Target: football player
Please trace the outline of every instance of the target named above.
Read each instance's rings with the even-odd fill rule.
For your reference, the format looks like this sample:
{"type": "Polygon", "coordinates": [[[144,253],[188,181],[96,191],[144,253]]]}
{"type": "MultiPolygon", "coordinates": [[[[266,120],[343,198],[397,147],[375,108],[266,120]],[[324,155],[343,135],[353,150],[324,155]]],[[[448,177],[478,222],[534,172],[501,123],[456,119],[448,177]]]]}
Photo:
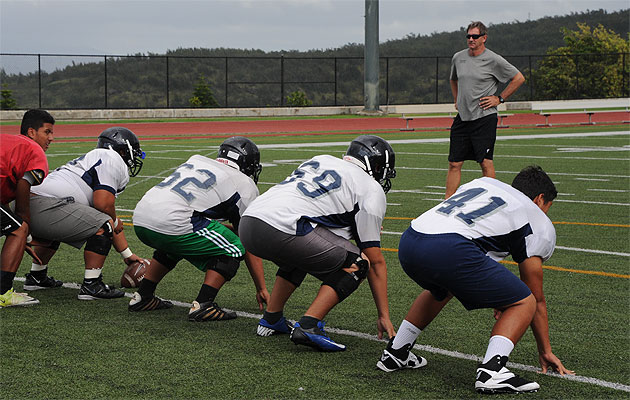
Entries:
{"type": "Polygon", "coordinates": [[[483,361],[477,368],[475,387],[481,393],[509,392],[513,393],[538,391],[539,387],[537,383],[515,375],[506,368],[508,357],[515,345],[530,325],[536,340],[543,374],[550,368],[561,374],[572,374],[553,353],[551,348],[546,304],[543,289],[543,262],[549,259],[554,251],[556,238],[555,229],[546,214],[558,192],[548,175],[539,167],[531,166],[522,170],[514,179],[511,186],[489,177],[476,179],[460,187],[455,194],[415,219],[401,237],[399,248],[399,258],[404,271],[425,290],[415,300],[398,330],[398,334],[390,341],[377,364],[378,369],[388,372],[408,368],[418,368],[426,365],[426,360],[415,356],[410,350],[419,335],[454,296],[469,310],[481,308],[494,308],[496,320],[483,361]],[[519,265],[520,279],[498,262],[510,254],[519,265]]]}
{"type": "Polygon", "coordinates": [[[386,208],[386,193],[391,187],[391,179],[396,176],[394,151],[386,141],[377,136],[363,135],[352,141],[343,159],[327,155],[317,156],[301,164],[287,179],[271,188],[255,200],[245,212],[239,232],[246,249],[259,257],[272,261],[279,267],[269,303],[257,328],[257,335],[262,336],[291,332],[290,339],[296,344],[306,345],[321,351],[343,351],[347,347],[331,339],[325,332],[323,319],[333,307],[354,292],[366,277],[371,287],[378,314],[377,326],[379,339],[385,331],[390,338],[395,333],[390,319],[387,292],[387,267],[380,248],[380,231],[386,208]],[[321,280],[322,284],[315,299],[293,328],[283,315],[284,304],[302,282],[307,273],[321,280]]]}
{"type": "Polygon", "coordinates": [[[47,266],[62,241],[80,250],[85,243],[84,254],[85,268],[83,281],[78,296],[79,300],[110,299],[124,296],[124,292],[103,283],[102,269],[112,244],[127,265],[141,259],[129,249],[123,230],[123,222],[116,216],[115,202],[118,195],[123,192],[131,176],[136,176],[142,167],[144,155],[137,136],[125,127],[112,127],[103,131],[98,138],[97,147],[84,155],[71,161],[51,172],[43,184],[31,190],[32,234],[42,244],[33,248],[42,262],[33,264],[24,286],[28,290],[45,289],[62,283],[46,276],[47,266]]]}
{"type": "Polygon", "coordinates": [[[258,194],[257,183],[261,170],[259,149],[249,138],[237,136],[226,140],[220,145],[216,161],[200,155],[194,155],[181,165],[168,177],[147,192],[136,206],[133,218],[135,232],[141,241],[156,250],[137,291],[133,296],[127,308],[131,311],[148,311],[172,307],[171,302],[159,298],[154,295],[157,285],[183,258],[205,273],[204,281],[188,315],[188,320],[199,322],[235,319],[237,313],[223,310],[214,300],[223,285],[234,277],[243,258],[255,283],[257,301],[261,310],[269,297],[264,278],[262,260],[246,252],[236,232],[243,212],[258,194]],[[220,221],[229,221],[230,225],[225,225],[220,221]]]}
{"type": "Polygon", "coordinates": [[[14,135],[4,134],[0,135],[0,192],[1,206],[0,213],[1,235],[6,237],[1,253],[0,284],[0,307],[28,305],[40,302],[24,293],[16,292],[12,288],[15,275],[21,262],[24,250],[31,251],[30,245],[26,244],[32,240],[29,232],[31,224],[30,219],[29,196],[31,187],[41,184],[48,173],[48,163],[44,153],[48,148],[54,137],[53,127],[55,120],[48,112],[38,109],[26,111],[23,117],[20,130],[21,135],[14,135]],[[15,200],[15,212],[9,208],[9,203],[15,200]]]}

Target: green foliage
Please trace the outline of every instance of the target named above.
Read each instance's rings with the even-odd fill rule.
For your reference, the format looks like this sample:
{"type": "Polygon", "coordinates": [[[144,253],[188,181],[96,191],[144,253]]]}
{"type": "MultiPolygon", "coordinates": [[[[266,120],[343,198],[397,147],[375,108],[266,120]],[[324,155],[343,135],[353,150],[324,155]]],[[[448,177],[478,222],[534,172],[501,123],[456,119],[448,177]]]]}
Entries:
{"type": "Polygon", "coordinates": [[[295,107],[303,107],[310,106],[314,103],[310,100],[309,100],[304,92],[298,90],[291,93],[286,97],[287,105],[295,107]]]}
{"type": "Polygon", "coordinates": [[[1,99],[0,100],[0,109],[5,110],[11,109],[15,109],[17,108],[17,104],[16,100],[12,97],[12,91],[8,89],[6,84],[2,84],[3,89],[0,92],[1,99]]]}
{"type": "Polygon", "coordinates": [[[212,108],[220,106],[214,97],[212,90],[206,81],[205,77],[199,76],[197,85],[194,90],[193,95],[189,100],[190,107],[212,108]]]}
{"type": "Polygon", "coordinates": [[[545,99],[591,98],[623,97],[628,95],[628,78],[629,70],[627,56],[625,65],[623,62],[624,58],[617,53],[628,53],[630,49],[630,41],[624,39],[618,34],[605,28],[600,24],[592,30],[587,24],[577,23],[578,31],[573,31],[563,28],[565,46],[549,50],[547,54],[551,56],[542,60],[538,69],[533,71],[538,97],[545,99]]]}

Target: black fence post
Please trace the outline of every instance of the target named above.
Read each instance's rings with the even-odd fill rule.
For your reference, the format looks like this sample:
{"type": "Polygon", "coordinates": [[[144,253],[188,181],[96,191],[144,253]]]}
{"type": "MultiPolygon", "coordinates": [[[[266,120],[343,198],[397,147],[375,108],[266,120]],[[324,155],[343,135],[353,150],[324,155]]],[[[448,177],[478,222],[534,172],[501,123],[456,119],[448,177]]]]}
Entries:
{"type": "Polygon", "coordinates": [[[108,85],[107,66],[107,56],[104,56],[104,105],[106,110],[108,107],[108,85]]]}
{"type": "Polygon", "coordinates": [[[386,105],[389,105],[389,57],[386,57],[386,100],[386,105]]]}
{"type": "Polygon", "coordinates": [[[281,55],[280,58],[280,105],[284,107],[284,59],[284,55],[281,55]]]}
{"type": "Polygon", "coordinates": [[[575,97],[580,98],[581,98],[579,87],[579,57],[577,54],[575,57],[575,64],[576,72],[575,70],[576,76],[576,85],[575,89],[576,89],[575,97]]]}
{"type": "Polygon", "coordinates": [[[170,106],[170,99],[169,95],[170,91],[169,82],[169,56],[166,56],[166,107],[169,108],[170,106]]]}
{"type": "Polygon", "coordinates": [[[628,88],[626,86],[626,73],[625,69],[626,63],[626,53],[622,53],[622,64],[621,68],[622,78],[622,84],[623,92],[622,90],[623,95],[628,96],[629,94],[628,88]]]}
{"type": "Polygon", "coordinates": [[[228,107],[228,75],[228,58],[226,55],[225,60],[225,107],[228,107]]]}
{"type": "Polygon", "coordinates": [[[337,81],[338,70],[337,61],[337,57],[334,57],[334,105],[336,106],[338,105],[337,98],[337,90],[338,92],[337,81]]]}
{"type": "Polygon", "coordinates": [[[529,74],[529,82],[530,92],[529,101],[532,101],[533,99],[533,88],[532,71],[531,54],[529,57],[528,55],[529,74]]]}
{"type": "Polygon", "coordinates": [[[38,104],[38,108],[42,108],[42,96],[41,71],[41,54],[38,54],[38,104]]]}
{"type": "Polygon", "coordinates": [[[439,94],[439,57],[436,56],[435,75],[435,104],[438,104],[439,94]]]}

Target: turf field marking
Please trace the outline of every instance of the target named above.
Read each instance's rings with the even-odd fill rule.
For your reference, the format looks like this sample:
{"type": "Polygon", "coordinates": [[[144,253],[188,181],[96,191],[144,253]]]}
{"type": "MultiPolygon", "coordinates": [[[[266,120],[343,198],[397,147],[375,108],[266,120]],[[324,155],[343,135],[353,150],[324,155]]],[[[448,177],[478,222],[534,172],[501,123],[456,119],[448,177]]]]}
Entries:
{"type": "MultiPolygon", "coordinates": [[[[617,278],[630,279],[630,275],[621,274],[613,273],[598,271],[580,270],[554,266],[547,265],[543,265],[542,269],[547,269],[551,270],[576,273],[591,275],[594,275],[617,278]]],[[[381,248],[382,251],[393,252],[397,252],[400,250],[393,248],[381,248]]],[[[501,263],[506,264],[515,265],[519,265],[515,262],[502,260],[501,263]]],[[[390,233],[401,235],[395,232],[390,233]]],[[[387,231],[382,233],[388,233],[387,231]]],[[[559,248],[559,246],[556,247],[559,248]]]]}
{"type": "MultiPolygon", "coordinates": [[[[590,226],[613,227],[617,227],[630,228],[630,225],[618,224],[591,223],[583,222],[575,222],[557,221],[553,221],[552,224],[565,225],[577,225],[590,226]]],[[[383,219],[388,220],[411,220],[416,219],[411,217],[387,217],[387,216],[383,219]]]]}
{"type": "MultiPolygon", "coordinates": [[[[608,277],[613,277],[617,278],[630,279],[630,275],[622,274],[611,273],[599,271],[579,270],[572,269],[561,267],[547,265],[543,265],[543,269],[546,269],[558,271],[578,273],[590,275],[596,275],[608,277]]],[[[504,261],[506,260],[500,262],[504,264],[515,265],[519,265],[515,262],[511,261],[504,261]]]]}
{"type": "MultiPolygon", "coordinates": [[[[561,156],[547,156],[525,155],[513,155],[505,154],[500,157],[509,159],[513,158],[536,159],[548,159],[571,160],[584,160],[607,161],[628,161],[628,158],[621,158],[599,157],[579,157],[567,156],[569,157],[561,156]]],[[[442,157],[448,156],[448,153],[437,153],[415,152],[400,152],[396,151],[396,154],[407,155],[437,156],[442,157]]]]}
{"type": "MultiPolygon", "coordinates": [[[[584,177],[586,178],[591,177],[614,178],[629,178],[629,175],[621,175],[599,174],[582,174],[572,173],[552,172],[548,172],[548,175],[553,175],[575,177],[584,177]]],[[[418,170],[429,171],[435,171],[446,172],[448,168],[422,167],[410,167],[400,166],[402,167],[395,166],[396,169],[418,170]]],[[[521,171],[507,171],[497,170],[496,173],[509,174],[517,174],[521,171]]],[[[462,169],[463,172],[473,172],[478,173],[480,169],[462,169]]]]}
{"type": "Polygon", "coordinates": [[[600,189],[592,188],[588,188],[587,191],[595,191],[608,192],[625,193],[630,192],[627,190],[607,189],[600,189]]]}
{"type": "Polygon", "coordinates": [[[573,200],[557,199],[553,201],[556,202],[565,202],[569,203],[590,204],[605,205],[624,206],[630,206],[630,203],[605,202],[594,201],[578,200],[573,200]]]}
{"type": "MultiPolygon", "coordinates": [[[[619,383],[606,381],[600,379],[576,375],[563,375],[553,372],[548,372],[547,376],[595,385],[621,391],[630,392],[630,386],[619,383]]],[[[477,356],[456,351],[442,349],[428,345],[414,344],[414,349],[430,353],[461,359],[478,362],[482,362],[482,357],[477,356]]],[[[333,333],[382,343],[387,343],[387,339],[378,339],[377,335],[326,326],[326,330],[333,333]]],[[[514,369],[533,372],[541,372],[539,367],[512,362],[508,362],[507,366],[514,369]]],[[[258,320],[263,316],[258,314],[233,310],[223,307],[228,311],[235,311],[239,317],[248,318],[258,320]]],[[[175,300],[170,300],[174,306],[185,308],[191,308],[192,304],[175,300]]],[[[63,284],[64,288],[79,290],[81,285],[68,282],[63,284]]],[[[125,297],[132,298],[133,294],[125,291],[125,297]]],[[[15,280],[24,282],[26,278],[16,277],[15,280]]],[[[297,321],[291,320],[292,324],[297,321]]]]}
{"type": "Polygon", "coordinates": [[[588,181],[608,182],[610,181],[608,179],[604,179],[588,178],[575,178],[575,180],[588,181]]]}

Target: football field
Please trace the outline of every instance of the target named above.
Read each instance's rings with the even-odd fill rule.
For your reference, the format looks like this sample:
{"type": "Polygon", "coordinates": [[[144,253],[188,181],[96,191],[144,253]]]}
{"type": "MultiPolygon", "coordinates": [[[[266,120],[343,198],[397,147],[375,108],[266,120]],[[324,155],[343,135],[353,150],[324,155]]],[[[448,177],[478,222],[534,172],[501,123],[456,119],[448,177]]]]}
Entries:
{"type": "MultiPolygon", "coordinates": [[[[374,366],[386,344],[376,338],[376,311],[367,282],[329,313],[325,323],[330,336],[348,348],[342,353],[320,353],[292,343],[287,336],[257,337],[255,333],[259,312],[253,283],[243,264],[235,278],[224,286],[217,298],[218,305],[239,313],[237,320],[191,324],[186,316],[203,280],[203,274],[184,260],[159,285],[155,294],[175,302],[172,309],[141,313],[127,312],[128,297],[114,300],[80,301],[76,298],[83,275],[83,252],[63,244],[49,265],[49,274],[67,283],[62,288],[29,293],[41,301],[35,306],[0,309],[1,349],[0,398],[16,399],[123,398],[297,398],[394,399],[475,398],[474,381],[476,363],[484,353],[494,320],[492,310],[467,311],[456,301],[452,301],[418,339],[414,352],[428,359],[427,367],[386,374],[374,366]]],[[[630,394],[630,131],[627,124],[614,126],[579,126],[556,128],[499,130],[495,153],[497,179],[509,183],[523,166],[539,164],[556,184],[559,194],[549,213],[557,232],[557,250],[543,268],[552,350],[576,376],[539,375],[536,342],[529,330],[510,356],[511,370],[541,384],[540,392],[523,395],[529,398],[628,398],[630,394]]],[[[368,131],[389,141],[395,151],[397,176],[387,197],[388,206],[382,234],[382,245],[388,266],[388,284],[391,319],[396,328],[421,289],[404,274],[396,257],[399,238],[412,219],[437,204],[443,198],[448,152],[448,131],[412,132],[368,131]]],[[[148,259],[153,252],[135,237],[131,220],[134,207],[142,195],[195,153],[214,158],[222,138],[139,138],[147,156],[140,174],[117,199],[117,212],[125,222],[125,232],[133,252],[148,259]]],[[[290,174],[302,162],[320,153],[341,156],[357,132],[336,132],[329,134],[285,134],[251,137],[260,147],[263,169],[258,186],[261,193],[290,174]]],[[[52,169],[95,148],[95,140],[86,142],[79,139],[56,140],[46,154],[52,169]]],[[[286,305],[285,316],[297,321],[312,301],[321,282],[309,276],[286,305]]],[[[104,268],[104,282],[118,286],[125,265],[113,249],[104,268]]],[[[470,160],[464,164],[462,183],[480,176],[479,166],[470,160]]],[[[25,256],[13,287],[19,291],[31,264],[25,256]]],[[[265,261],[266,286],[271,291],[277,267],[265,261]]],[[[517,266],[508,258],[505,267],[518,274],[517,266]]],[[[134,289],[125,289],[129,297],[134,289]]]]}

